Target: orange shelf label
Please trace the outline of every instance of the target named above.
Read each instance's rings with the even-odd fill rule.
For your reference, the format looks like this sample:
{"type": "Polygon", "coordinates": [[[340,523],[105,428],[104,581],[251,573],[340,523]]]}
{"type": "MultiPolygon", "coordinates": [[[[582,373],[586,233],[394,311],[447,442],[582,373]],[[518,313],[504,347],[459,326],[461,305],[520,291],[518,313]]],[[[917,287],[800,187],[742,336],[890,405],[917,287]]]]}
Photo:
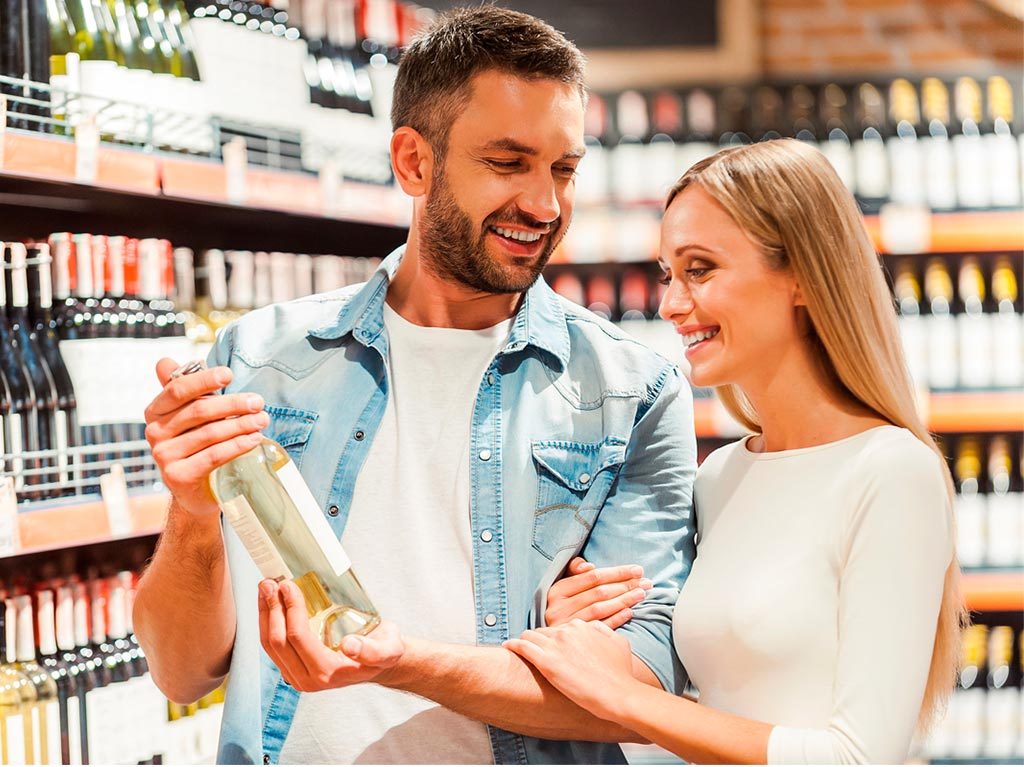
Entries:
{"type": "Polygon", "coordinates": [[[35,135],[24,135],[7,130],[5,138],[4,159],[4,172],[21,174],[64,181],[73,181],[75,177],[75,146],[72,141],[60,138],[35,135]]]}
{"type": "Polygon", "coordinates": [[[102,186],[155,194],[160,191],[160,180],[157,159],[139,152],[110,148],[100,147],[97,183],[102,186]]]}
{"type": "Polygon", "coordinates": [[[252,206],[302,212],[319,215],[323,208],[321,185],[317,177],[298,173],[256,168],[249,166],[247,173],[247,203],[252,206]]]}
{"type": "Polygon", "coordinates": [[[160,184],[165,195],[176,197],[224,202],[227,198],[227,185],[225,169],[222,164],[212,161],[190,160],[174,158],[161,158],[159,165],[160,184]]]}

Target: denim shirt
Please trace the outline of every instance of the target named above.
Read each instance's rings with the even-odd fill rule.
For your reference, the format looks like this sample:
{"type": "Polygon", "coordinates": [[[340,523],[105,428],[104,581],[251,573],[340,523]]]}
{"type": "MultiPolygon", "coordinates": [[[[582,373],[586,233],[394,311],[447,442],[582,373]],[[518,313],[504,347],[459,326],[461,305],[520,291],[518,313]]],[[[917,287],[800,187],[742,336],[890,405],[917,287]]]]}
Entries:
{"type": "MultiPolygon", "coordinates": [[[[493,646],[543,624],[547,591],[577,553],[600,566],[640,563],[655,585],[621,632],[667,690],[681,691],[684,679],[671,639],[673,608],[694,556],[693,481],[697,464],[691,395],[675,366],[583,309],[560,298],[539,278],[525,295],[506,344],[487,369],[479,385],[471,425],[471,515],[477,644],[493,646]]],[[[224,329],[210,355],[210,365],[229,365],[235,375],[228,390],[262,394],[271,420],[264,432],[288,450],[339,538],[345,529],[356,479],[378,428],[388,395],[388,341],[382,318],[386,290],[404,252],[402,247],[387,258],[367,283],[254,311],[224,329]]],[[[219,763],[277,763],[300,697],[261,649],[258,627],[257,569],[228,524],[224,531],[237,619],[218,757],[219,763]]],[[[616,744],[542,740],[488,727],[496,763],[625,763],[616,744]]]]}

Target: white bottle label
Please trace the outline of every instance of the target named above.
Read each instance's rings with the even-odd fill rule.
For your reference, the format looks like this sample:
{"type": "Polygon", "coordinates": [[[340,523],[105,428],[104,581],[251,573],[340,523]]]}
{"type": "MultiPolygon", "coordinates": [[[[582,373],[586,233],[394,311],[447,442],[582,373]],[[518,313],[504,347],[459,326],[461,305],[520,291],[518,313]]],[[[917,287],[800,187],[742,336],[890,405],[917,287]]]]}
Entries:
{"type": "Polygon", "coordinates": [[[976,494],[957,496],[955,509],[957,517],[957,551],[960,564],[965,567],[977,567],[984,564],[986,540],[986,506],[983,496],[976,494]]]}
{"type": "Polygon", "coordinates": [[[44,731],[45,713],[42,709],[42,705],[38,703],[32,706],[30,717],[32,733],[33,757],[33,764],[40,765],[46,764],[44,757],[45,734],[44,731]]]}
{"type": "Polygon", "coordinates": [[[81,734],[81,729],[80,712],[79,707],[80,705],[78,696],[70,696],[67,701],[68,719],[69,747],[69,761],[72,766],[82,764],[81,734]]]}
{"type": "Polygon", "coordinates": [[[991,314],[965,314],[958,315],[960,363],[960,385],[967,388],[988,388],[993,384],[993,359],[991,314]]]}
{"type": "Polygon", "coordinates": [[[899,328],[905,356],[912,379],[916,386],[926,386],[928,378],[928,348],[925,324],[921,316],[900,316],[899,321],[899,328]]]}
{"type": "Polygon", "coordinates": [[[1024,316],[1011,312],[999,312],[992,317],[993,329],[994,363],[993,375],[994,385],[1001,387],[1020,387],[1024,382],[1024,316]]]}
{"type": "Polygon", "coordinates": [[[956,321],[950,315],[933,315],[928,318],[928,342],[929,386],[933,389],[948,389],[956,387],[958,379],[958,350],[956,321]]]}
{"type": "Polygon", "coordinates": [[[20,413],[10,412],[7,418],[7,423],[9,427],[10,441],[10,453],[14,456],[11,460],[11,470],[14,475],[16,490],[21,490],[24,486],[24,460],[21,456],[24,449],[24,440],[22,428],[22,419],[20,413]]]}
{"type": "Polygon", "coordinates": [[[15,491],[14,478],[10,477],[2,477],[0,481],[0,556],[9,556],[15,554],[20,547],[20,541],[16,495],[15,491]]]}
{"type": "Polygon", "coordinates": [[[990,205],[989,185],[987,175],[987,158],[982,137],[977,135],[957,135],[952,138],[956,163],[957,192],[960,205],[966,208],[984,208],[990,205]]]}
{"type": "Polygon", "coordinates": [[[922,139],[927,195],[929,207],[936,210],[948,210],[956,207],[956,181],[954,169],[954,160],[952,146],[948,138],[927,137],[922,139]]]}
{"type": "Polygon", "coordinates": [[[324,516],[320,508],[293,461],[288,461],[277,473],[277,477],[295,504],[312,535],[320,546],[330,566],[337,575],[345,574],[351,567],[351,562],[345,553],[340,542],[324,516]]]}
{"type": "Polygon", "coordinates": [[[615,147],[611,152],[612,160],[613,192],[615,199],[621,202],[642,202],[645,198],[646,179],[644,177],[644,159],[645,149],[644,145],[638,142],[625,142],[615,147]]]}
{"type": "Polygon", "coordinates": [[[858,193],[862,198],[875,199],[888,197],[889,191],[888,164],[885,143],[878,139],[866,139],[855,142],[853,149],[855,164],[855,175],[858,193]]]}
{"type": "Polygon", "coordinates": [[[892,171],[891,198],[893,202],[917,205],[925,203],[923,157],[920,144],[916,138],[903,138],[897,137],[889,140],[888,145],[890,165],[892,171]]]}
{"type": "Polygon", "coordinates": [[[294,577],[245,497],[241,495],[223,503],[222,508],[224,514],[254,561],[263,577],[278,581],[294,577]]]}
{"type": "Polygon", "coordinates": [[[5,737],[8,765],[26,764],[25,733],[25,725],[23,715],[19,714],[12,714],[4,718],[5,737]]]}
{"type": "Polygon", "coordinates": [[[1024,496],[1020,493],[1007,493],[1002,495],[994,494],[987,495],[987,534],[986,561],[989,565],[999,567],[1008,567],[1016,565],[1021,561],[1021,522],[1024,517],[1024,496]]]}
{"type": "Polygon", "coordinates": [[[1012,756],[1017,738],[1017,731],[1020,721],[1020,695],[1017,689],[1012,687],[1005,687],[988,691],[986,705],[986,734],[984,752],[985,757],[997,759],[1006,759],[1012,756]]]}
{"type": "Polygon", "coordinates": [[[587,153],[578,166],[576,185],[578,201],[583,204],[595,204],[605,202],[608,197],[608,166],[607,152],[601,145],[591,144],[588,148],[587,153]]]}
{"type": "Polygon", "coordinates": [[[47,753],[46,763],[49,765],[61,765],[61,739],[59,709],[58,702],[54,700],[46,703],[45,710],[47,753]]]}
{"type": "Polygon", "coordinates": [[[1018,177],[1019,169],[1018,146],[1012,135],[991,133],[984,136],[985,147],[988,160],[988,176],[990,184],[991,205],[1003,207],[1015,207],[1021,204],[1021,183],[1018,177]]]}
{"type": "Polygon", "coordinates": [[[846,140],[828,140],[819,143],[819,148],[828,160],[848,190],[853,191],[855,187],[854,157],[852,147],[846,140]]]}

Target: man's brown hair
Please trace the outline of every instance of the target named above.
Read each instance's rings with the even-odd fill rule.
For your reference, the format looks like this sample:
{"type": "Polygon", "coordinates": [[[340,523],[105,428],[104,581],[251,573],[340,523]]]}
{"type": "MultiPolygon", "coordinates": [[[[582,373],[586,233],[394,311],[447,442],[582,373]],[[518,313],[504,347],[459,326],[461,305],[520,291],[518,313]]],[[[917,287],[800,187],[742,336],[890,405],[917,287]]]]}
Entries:
{"type": "Polygon", "coordinates": [[[558,31],[543,21],[526,14],[491,5],[456,8],[440,15],[430,27],[411,42],[402,55],[394,89],[391,115],[393,128],[412,127],[424,136],[438,155],[442,157],[447,147],[448,130],[469,98],[471,78],[484,71],[495,70],[528,79],[552,79],[578,86],[582,100],[586,98],[584,79],[585,60],[581,52],[558,31]]]}

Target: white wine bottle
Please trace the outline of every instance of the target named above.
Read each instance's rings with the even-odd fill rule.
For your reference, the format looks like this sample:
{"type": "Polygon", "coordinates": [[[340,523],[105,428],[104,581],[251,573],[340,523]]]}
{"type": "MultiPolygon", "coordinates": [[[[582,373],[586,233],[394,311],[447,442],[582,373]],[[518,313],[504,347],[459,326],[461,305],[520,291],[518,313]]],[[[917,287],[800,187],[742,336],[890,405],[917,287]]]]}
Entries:
{"type": "MultiPolygon", "coordinates": [[[[352,570],[351,563],[295,465],[282,446],[265,437],[260,445],[211,473],[209,483],[214,497],[264,577],[277,581],[292,580],[299,588],[305,599],[311,630],[330,648],[337,649],[346,635],[366,634],[378,625],[380,617],[352,570]]],[[[201,362],[192,362],[175,372],[175,376],[197,372],[205,367],[201,362]]]]}

